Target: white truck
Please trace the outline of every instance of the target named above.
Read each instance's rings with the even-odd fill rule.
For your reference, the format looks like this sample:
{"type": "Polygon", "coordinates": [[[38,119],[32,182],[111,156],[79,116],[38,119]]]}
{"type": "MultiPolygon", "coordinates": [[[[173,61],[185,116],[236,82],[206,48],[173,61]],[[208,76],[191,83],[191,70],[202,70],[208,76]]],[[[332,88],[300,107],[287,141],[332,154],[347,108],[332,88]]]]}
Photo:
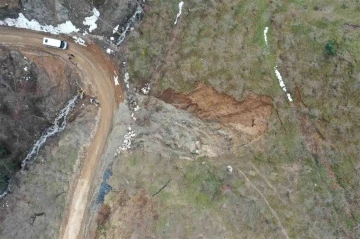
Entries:
{"type": "Polygon", "coordinates": [[[45,47],[60,48],[66,50],[68,46],[68,43],[64,41],[50,38],[46,38],[46,36],[43,40],[43,45],[47,46],[45,47]]]}

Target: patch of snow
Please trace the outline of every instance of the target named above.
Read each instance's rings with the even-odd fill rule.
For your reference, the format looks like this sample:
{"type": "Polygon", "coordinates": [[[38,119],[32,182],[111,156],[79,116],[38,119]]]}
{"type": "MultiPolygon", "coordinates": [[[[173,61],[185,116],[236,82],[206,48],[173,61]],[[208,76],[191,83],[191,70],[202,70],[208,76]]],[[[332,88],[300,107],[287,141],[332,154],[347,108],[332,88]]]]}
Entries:
{"type": "Polygon", "coordinates": [[[0,20],[0,25],[3,25],[10,26],[18,28],[23,28],[38,31],[48,32],[52,34],[68,34],[73,32],[77,32],[80,30],[74,26],[71,21],[67,21],[64,23],[60,24],[55,27],[50,25],[41,25],[40,23],[33,19],[30,21],[21,13],[20,12],[18,18],[15,19],[7,18],[1,21],[0,20]]]}
{"type": "Polygon", "coordinates": [[[276,76],[279,82],[280,87],[282,88],[284,92],[287,92],[285,85],[282,79],[282,77],[279,71],[278,71],[276,66],[274,67],[276,76]]]}
{"type": "Polygon", "coordinates": [[[179,11],[176,17],[176,19],[174,23],[175,26],[177,23],[178,19],[182,13],[182,8],[184,3],[185,2],[181,1],[178,6],[179,6],[179,11]]]}
{"type": "Polygon", "coordinates": [[[123,143],[116,151],[114,155],[115,157],[121,153],[121,152],[125,152],[129,150],[131,147],[132,140],[136,135],[133,130],[132,130],[130,126],[128,129],[128,133],[126,134],[125,134],[123,143]]]}
{"type": "Polygon", "coordinates": [[[114,81],[115,85],[119,85],[118,77],[114,71],[115,74],[114,79],[114,81]]]}
{"type": "Polygon", "coordinates": [[[141,109],[140,108],[140,107],[137,105],[134,109],[135,113],[136,112],[141,109]]]}
{"type": "Polygon", "coordinates": [[[291,93],[287,93],[287,97],[289,102],[292,102],[293,100],[290,94],[291,93]]]}
{"type": "Polygon", "coordinates": [[[150,90],[150,85],[151,84],[147,83],[145,85],[141,90],[141,92],[145,95],[149,94],[150,90]]]}
{"type": "Polygon", "coordinates": [[[93,11],[93,15],[89,17],[86,17],[84,21],[83,20],[83,24],[89,26],[89,32],[91,32],[97,28],[97,24],[96,23],[100,15],[100,12],[94,7],[92,11],[93,11]]]}
{"type": "MultiPolygon", "coordinates": [[[[8,201],[5,201],[5,203],[3,203],[2,208],[8,208],[9,206],[8,201]]],[[[0,195],[0,198],[3,198],[1,196],[4,194],[0,195]]],[[[8,193],[7,192],[3,192],[6,193],[4,196],[8,193]]]]}
{"type": "Polygon", "coordinates": [[[25,71],[29,70],[28,69],[25,65],[24,70],[25,71]]]}
{"type": "Polygon", "coordinates": [[[139,18],[143,12],[143,10],[140,5],[138,5],[136,10],[132,17],[129,19],[126,25],[126,26],[121,29],[121,33],[117,41],[116,45],[120,45],[125,39],[126,35],[131,31],[132,27],[136,20],[136,18],[139,18]]]}
{"type": "Polygon", "coordinates": [[[109,48],[107,48],[106,51],[108,54],[112,54],[113,52],[114,51],[109,48]]]}
{"type": "Polygon", "coordinates": [[[264,33],[264,37],[266,45],[267,46],[268,46],[267,35],[268,29],[270,28],[266,27],[265,26],[264,33]]]}
{"type": "Polygon", "coordinates": [[[124,76],[124,82],[126,86],[127,89],[129,89],[129,78],[130,80],[129,74],[127,71],[124,76]]]}
{"type": "Polygon", "coordinates": [[[282,89],[287,95],[288,101],[290,102],[294,101],[293,100],[291,96],[290,93],[288,93],[284,82],[280,73],[277,69],[277,66],[274,67],[274,68],[276,76],[279,82],[279,84],[282,89]]]}
{"type": "MultiPolygon", "coordinates": [[[[0,199],[1,199],[7,195],[8,193],[8,191],[4,191],[1,195],[0,193],[0,199]]],[[[3,205],[3,207],[4,207],[4,206],[3,205]]]]}
{"type": "Polygon", "coordinates": [[[227,167],[227,171],[231,173],[232,173],[233,169],[231,165],[228,165],[227,167]]]}
{"type": "Polygon", "coordinates": [[[117,25],[113,30],[113,34],[115,34],[116,31],[117,33],[119,26],[120,25],[117,25]]]}
{"type": "Polygon", "coordinates": [[[79,37],[74,36],[72,37],[74,40],[74,42],[83,46],[86,46],[85,41],[84,39],[83,41],[83,39],[79,37]]]}
{"type": "Polygon", "coordinates": [[[134,115],[134,113],[131,113],[131,117],[135,122],[137,119],[134,115]]]}
{"type": "Polygon", "coordinates": [[[113,41],[114,41],[115,38],[114,37],[110,37],[110,40],[113,41]]]}

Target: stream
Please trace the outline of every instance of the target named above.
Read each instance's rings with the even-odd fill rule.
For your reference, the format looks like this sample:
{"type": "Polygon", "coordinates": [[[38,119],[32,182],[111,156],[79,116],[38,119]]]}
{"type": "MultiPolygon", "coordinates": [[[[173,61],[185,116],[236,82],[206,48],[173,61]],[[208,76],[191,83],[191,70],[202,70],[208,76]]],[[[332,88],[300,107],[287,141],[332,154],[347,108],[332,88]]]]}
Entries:
{"type": "MultiPolygon", "coordinates": [[[[22,170],[26,170],[29,169],[30,164],[35,160],[41,147],[43,146],[48,138],[64,130],[67,123],[66,119],[68,115],[75,106],[77,101],[79,97],[79,95],[77,95],[70,100],[69,100],[66,106],[60,111],[58,115],[55,119],[52,126],[48,128],[36,142],[26,157],[22,162],[21,166],[22,170]]],[[[10,189],[10,183],[11,179],[10,179],[6,190],[0,194],[0,200],[4,197],[9,193],[10,189]]]]}

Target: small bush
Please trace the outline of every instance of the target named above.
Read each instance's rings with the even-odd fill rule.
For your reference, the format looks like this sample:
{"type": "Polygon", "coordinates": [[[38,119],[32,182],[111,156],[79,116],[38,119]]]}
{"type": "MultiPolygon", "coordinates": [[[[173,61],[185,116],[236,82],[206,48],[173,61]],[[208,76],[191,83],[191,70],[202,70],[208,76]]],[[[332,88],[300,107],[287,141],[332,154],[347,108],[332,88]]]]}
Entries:
{"type": "Polygon", "coordinates": [[[325,46],[325,53],[328,55],[336,55],[337,49],[337,45],[335,41],[333,40],[328,40],[325,46]]]}
{"type": "Polygon", "coordinates": [[[0,159],[2,159],[7,155],[6,148],[4,146],[0,145],[0,159]]]}
{"type": "Polygon", "coordinates": [[[96,220],[99,226],[100,225],[104,225],[109,218],[110,217],[111,209],[109,205],[105,204],[103,205],[102,205],[98,212],[98,214],[96,220]]]}

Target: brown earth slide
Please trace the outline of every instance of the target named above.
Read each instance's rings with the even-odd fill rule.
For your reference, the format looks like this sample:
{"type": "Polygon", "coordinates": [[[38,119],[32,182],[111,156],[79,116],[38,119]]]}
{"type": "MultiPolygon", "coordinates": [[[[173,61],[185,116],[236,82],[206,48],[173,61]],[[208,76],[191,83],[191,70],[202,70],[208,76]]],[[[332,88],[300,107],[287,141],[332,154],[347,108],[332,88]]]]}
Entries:
{"type": "Polygon", "coordinates": [[[241,102],[236,101],[235,98],[216,92],[213,87],[206,85],[200,84],[196,89],[187,95],[180,93],[176,93],[174,90],[170,89],[165,90],[160,97],[162,99],[166,102],[171,104],[178,108],[183,109],[198,116],[200,118],[206,121],[217,121],[230,126],[235,129],[253,135],[257,135],[262,134],[267,131],[267,121],[271,115],[273,106],[271,97],[265,96],[259,96],[251,93],[241,102]]]}

